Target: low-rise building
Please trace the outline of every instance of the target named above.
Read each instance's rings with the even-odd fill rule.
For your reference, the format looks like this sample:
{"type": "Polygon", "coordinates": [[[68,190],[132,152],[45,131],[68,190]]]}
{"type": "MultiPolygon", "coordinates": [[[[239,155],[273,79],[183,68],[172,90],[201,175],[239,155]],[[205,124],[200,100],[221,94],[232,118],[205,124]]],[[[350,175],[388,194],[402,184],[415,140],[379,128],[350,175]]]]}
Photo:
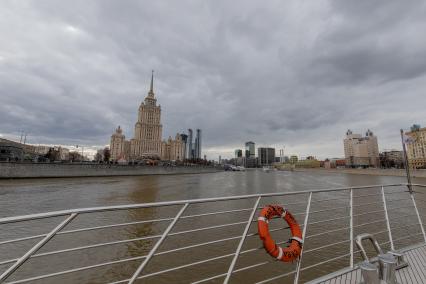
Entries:
{"type": "Polygon", "coordinates": [[[404,158],[403,151],[395,150],[387,150],[380,153],[380,166],[383,168],[403,168],[404,166],[404,158]]]}
{"type": "Polygon", "coordinates": [[[306,159],[300,160],[295,163],[296,168],[319,168],[320,166],[320,161],[319,161],[314,158],[309,158],[311,159],[306,159]]]}
{"type": "Polygon", "coordinates": [[[69,151],[70,153],[69,149],[68,149],[60,146],[56,146],[58,147],[54,147],[56,148],[54,149],[58,151],[58,159],[61,161],[69,161],[69,151]]]}
{"type": "Polygon", "coordinates": [[[5,145],[0,143],[0,161],[5,161],[9,162],[13,161],[17,162],[18,161],[22,161],[24,157],[24,152],[23,148],[18,146],[12,145],[5,145]]]}
{"type": "Polygon", "coordinates": [[[11,160],[20,161],[25,159],[29,160],[33,159],[35,155],[34,153],[35,151],[35,145],[25,144],[6,139],[2,138],[0,138],[0,147],[1,145],[4,152],[3,155],[5,156],[3,157],[11,155],[9,156],[11,157],[7,160],[13,161],[11,160]]]}
{"type": "Polygon", "coordinates": [[[294,155],[291,155],[289,159],[289,161],[292,165],[293,164],[297,163],[298,159],[298,156],[294,155]]]}
{"type": "Polygon", "coordinates": [[[333,168],[342,168],[346,167],[346,160],[342,158],[334,158],[330,159],[326,159],[324,162],[324,168],[328,169],[333,168]]]}
{"type": "Polygon", "coordinates": [[[49,151],[51,147],[52,146],[41,145],[37,145],[39,146],[35,146],[35,153],[40,156],[42,156],[47,155],[47,154],[49,151]]]}
{"type": "Polygon", "coordinates": [[[258,164],[258,159],[255,157],[249,156],[251,157],[247,157],[243,158],[245,159],[245,165],[243,165],[247,168],[256,168],[258,164]]]}

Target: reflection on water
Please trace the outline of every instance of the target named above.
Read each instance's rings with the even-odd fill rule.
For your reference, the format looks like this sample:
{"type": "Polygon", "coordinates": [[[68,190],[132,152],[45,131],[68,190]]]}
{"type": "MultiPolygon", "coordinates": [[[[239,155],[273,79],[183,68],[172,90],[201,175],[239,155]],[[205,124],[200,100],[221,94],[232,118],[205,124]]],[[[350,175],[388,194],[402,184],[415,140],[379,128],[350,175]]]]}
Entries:
{"type": "MultiPolygon", "coordinates": [[[[308,172],[279,172],[248,171],[244,172],[225,172],[210,174],[163,176],[94,178],[18,180],[0,181],[0,217],[74,208],[127,204],[146,203],[158,201],[251,194],[255,193],[295,191],[361,185],[398,183],[405,182],[404,178],[398,177],[370,176],[308,172]]],[[[112,242],[119,240],[123,242],[112,246],[100,246],[88,249],[71,251],[53,256],[43,256],[31,259],[9,280],[18,279],[105,262],[109,262],[127,258],[131,260],[97,268],[40,280],[39,283],[101,283],[116,281],[129,278],[158,239],[146,237],[160,235],[171,221],[147,222],[114,228],[106,228],[88,232],[81,232],[57,236],[39,251],[41,253],[62,249],[112,242]],[[127,239],[140,239],[128,243],[127,239]]],[[[228,214],[200,216],[192,219],[184,216],[225,210],[252,208],[255,199],[190,205],[165,242],[145,270],[143,275],[213,257],[218,257],[234,252],[250,212],[249,210],[228,214]],[[185,250],[178,248],[219,239],[231,239],[206,246],[195,247],[185,250]],[[229,226],[190,233],[180,234],[175,233],[228,223],[229,226]]],[[[305,247],[306,252],[302,267],[307,267],[326,257],[332,258],[348,252],[349,220],[349,192],[321,193],[313,196],[311,211],[322,211],[310,216],[305,247]],[[341,244],[320,250],[314,249],[329,244],[330,240],[341,244]],[[344,228],[329,235],[317,235],[323,231],[344,228]],[[337,218],[332,222],[319,222],[331,218],[337,218]],[[332,207],[339,207],[332,211],[324,211],[332,207]],[[330,198],[335,200],[326,202],[320,201],[330,198]]],[[[379,232],[377,238],[389,249],[388,236],[386,231],[379,187],[354,193],[355,235],[364,232],[379,232]],[[359,226],[372,220],[378,221],[367,226],[359,226]],[[363,211],[379,211],[373,214],[363,215],[363,211]],[[374,195],[366,197],[358,197],[365,194],[374,195]]],[[[138,222],[161,218],[173,218],[180,206],[164,207],[79,215],[65,230],[119,223],[138,222]]],[[[225,272],[232,258],[224,257],[210,262],[146,278],[143,283],[183,283],[217,275],[225,272]]],[[[0,240],[46,233],[64,219],[55,218],[17,224],[2,225],[0,240]]],[[[409,200],[402,188],[394,188],[399,192],[387,196],[388,207],[392,209],[390,215],[395,239],[407,232],[399,226],[406,221],[399,218],[413,213],[409,200]]],[[[233,281],[249,283],[261,280],[266,277],[284,273],[293,270],[296,265],[272,261],[268,265],[234,274],[233,281]]],[[[295,204],[287,206],[301,224],[304,220],[308,194],[262,199],[261,205],[274,204],[295,204]]],[[[350,258],[346,257],[302,272],[302,282],[348,264],[350,258]]],[[[20,256],[38,240],[0,246],[1,261],[20,256]]],[[[262,249],[240,255],[236,269],[271,259],[262,249]]],[[[261,243],[257,236],[249,236],[243,246],[243,250],[259,247],[261,243]]],[[[287,241],[290,236],[287,229],[271,233],[276,241],[287,241]]],[[[271,229],[284,227],[282,220],[274,220],[271,224],[271,229]]],[[[394,245],[401,247],[408,244],[408,240],[399,240],[394,245]]],[[[257,230],[255,223],[250,229],[249,234],[254,234],[257,230]]],[[[410,230],[416,234],[420,228],[413,226],[410,230]]],[[[224,278],[218,278],[212,282],[221,282],[224,278]]],[[[4,271],[8,265],[2,265],[0,270],[4,271]]],[[[422,183],[426,181],[419,179],[414,182],[422,183]]],[[[288,280],[292,277],[278,280],[288,280]]]]}

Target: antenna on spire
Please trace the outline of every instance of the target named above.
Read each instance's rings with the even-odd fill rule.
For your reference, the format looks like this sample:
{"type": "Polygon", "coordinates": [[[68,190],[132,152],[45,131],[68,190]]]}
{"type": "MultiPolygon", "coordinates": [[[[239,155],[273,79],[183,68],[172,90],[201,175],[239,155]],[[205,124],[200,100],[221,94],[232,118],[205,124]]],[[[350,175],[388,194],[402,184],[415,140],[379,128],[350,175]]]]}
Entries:
{"type": "Polygon", "coordinates": [[[154,70],[152,70],[152,74],[150,86],[150,90],[149,93],[151,94],[155,93],[153,91],[153,82],[154,70]]]}

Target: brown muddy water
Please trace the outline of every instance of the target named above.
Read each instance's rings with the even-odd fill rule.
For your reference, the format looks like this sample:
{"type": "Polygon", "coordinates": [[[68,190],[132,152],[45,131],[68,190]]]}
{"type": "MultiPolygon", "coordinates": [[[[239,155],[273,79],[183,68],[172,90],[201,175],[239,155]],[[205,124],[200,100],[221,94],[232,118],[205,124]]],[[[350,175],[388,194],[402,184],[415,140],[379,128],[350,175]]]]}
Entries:
{"type": "MultiPolygon", "coordinates": [[[[258,170],[242,172],[223,172],[207,174],[164,176],[48,179],[0,180],[0,218],[65,209],[142,203],[275,192],[288,192],[329,188],[402,183],[407,182],[403,177],[378,176],[309,172],[265,172],[258,170]]],[[[311,211],[322,211],[309,215],[300,281],[302,283],[349,265],[351,257],[347,256],[319,265],[314,265],[349,253],[349,224],[349,191],[312,194],[311,211]],[[328,234],[317,234],[340,228],[344,229],[328,234]],[[340,244],[326,246],[336,242],[340,244]],[[319,221],[335,219],[327,222],[319,221]]],[[[141,275],[145,277],[137,283],[189,283],[226,273],[233,256],[219,257],[235,252],[240,239],[234,239],[158,255],[153,258],[141,275]],[[184,266],[208,258],[217,259],[191,266],[184,266]],[[178,266],[182,268],[162,273],[155,273],[178,266]]],[[[118,244],[31,258],[11,276],[6,281],[11,281],[123,259],[147,255],[159,238],[141,240],[124,242],[118,244]]],[[[251,211],[240,212],[180,219],[171,233],[224,224],[232,224],[225,227],[168,236],[157,252],[163,252],[202,243],[241,235],[251,211]]],[[[57,250],[158,235],[164,231],[170,220],[60,235],[55,236],[50,242],[37,252],[39,254],[57,250]]],[[[406,191],[406,187],[400,186],[386,189],[386,199],[394,244],[396,249],[420,242],[424,239],[409,195],[406,191]]],[[[384,249],[390,249],[380,187],[353,191],[354,236],[365,232],[374,233],[384,249]],[[359,225],[378,221],[365,227],[359,225]]],[[[181,207],[177,206],[85,214],[81,214],[62,230],[68,230],[119,223],[174,217],[181,207]]],[[[30,283],[110,283],[130,278],[143,259],[132,260],[27,282],[30,283]]],[[[232,274],[231,283],[253,283],[294,270],[297,264],[274,261],[262,248],[239,255],[235,270],[256,264],[260,265],[232,274]]],[[[65,217],[58,217],[32,221],[0,225],[0,241],[47,233],[60,223],[65,217]]],[[[260,199],[260,205],[283,204],[293,213],[300,224],[304,223],[308,194],[260,199]]],[[[189,205],[183,216],[219,211],[253,207],[255,199],[189,205]]],[[[40,239],[0,245],[0,262],[20,257],[40,239]]],[[[257,235],[246,238],[242,251],[263,246],[257,235]]],[[[289,240],[290,234],[289,229],[274,231],[272,235],[277,242],[289,240]]],[[[420,214],[426,218],[426,205],[422,189],[417,195],[420,214]]],[[[274,280],[269,283],[293,283],[293,275],[274,280]]],[[[278,219],[271,222],[270,229],[285,227],[284,221],[278,219]]],[[[203,283],[222,283],[225,277],[219,277],[203,283]]],[[[248,234],[256,233],[257,227],[253,221],[248,234]]],[[[0,272],[4,272],[11,264],[2,264],[0,272]]],[[[416,183],[426,184],[426,179],[415,179],[416,183]]],[[[355,263],[360,261],[359,253],[355,253],[355,263]]]]}

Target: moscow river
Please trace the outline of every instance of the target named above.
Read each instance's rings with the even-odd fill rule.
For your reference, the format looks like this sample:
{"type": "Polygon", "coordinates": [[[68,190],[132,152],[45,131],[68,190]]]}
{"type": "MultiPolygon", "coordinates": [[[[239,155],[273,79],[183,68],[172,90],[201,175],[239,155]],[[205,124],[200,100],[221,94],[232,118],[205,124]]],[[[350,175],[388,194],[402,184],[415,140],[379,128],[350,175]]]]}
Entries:
{"type": "MultiPolygon", "coordinates": [[[[0,180],[0,218],[56,210],[113,205],[117,205],[238,195],[371,185],[405,183],[406,179],[402,177],[359,175],[318,172],[287,172],[275,171],[268,173],[258,170],[242,172],[221,172],[208,174],[130,177],[0,180]]],[[[210,245],[155,256],[141,275],[152,274],[140,283],[184,283],[196,281],[226,272],[232,257],[224,258],[155,275],[158,271],[234,252],[239,238],[210,245]]],[[[67,252],[53,255],[35,257],[26,262],[8,281],[15,280],[116,260],[146,255],[157,239],[146,239],[67,252]]],[[[158,251],[165,251],[200,243],[240,235],[244,229],[243,221],[247,221],[251,211],[244,211],[233,214],[213,215],[180,220],[171,232],[177,232],[221,224],[241,222],[241,224],[187,234],[180,234],[168,237],[158,251]]],[[[170,221],[126,226],[56,236],[38,253],[160,234],[170,221]]],[[[87,214],[80,215],[63,230],[68,230],[117,223],[122,223],[173,217],[181,207],[171,206],[159,209],[143,209],[87,214]]],[[[45,278],[31,283],[103,283],[128,279],[143,260],[136,260],[45,278]]],[[[314,194],[311,200],[331,199],[335,201],[312,203],[311,210],[318,211],[334,207],[339,208],[310,217],[309,222],[319,222],[307,228],[307,236],[334,229],[348,227],[348,219],[344,217],[335,221],[322,223],[318,221],[348,215],[349,200],[347,192],[314,194]]],[[[262,249],[241,255],[238,259],[236,269],[261,262],[271,261],[270,263],[234,274],[231,283],[251,283],[295,269],[295,263],[284,263],[275,261],[262,249]]],[[[348,230],[343,230],[334,234],[306,239],[304,250],[325,246],[331,241],[341,243],[330,248],[315,250],[304,255],[302,268],[322,260],[339,256],[348,252],[348,230]]],[[[0,241],[32,235],[44,234],[61,222],[63,217],[1,225],[0,241]]],[[[354,225],[383,219],[383,211],[362,216],[362,212],[382,210],[380,188],[355,191],[353,196],[372,195],[354,199],[354,213],[360,216],[354,220],[354,225]]],[[[209,203],[192,205],[185,211],[185,215],[252,207],[255,203],[252,199],[214,204],[209,203]]],[[[299,222],[303,224],[308,195],[299,195],[286,198],[265,198],[261,204],[277,203],[281,204],[299,203],[288,207],[299,222]]],[[[398,216],[411,214],[409,195],[403,191],[406,187],[394,187],[388,197],[389,204],[394,203],[404,206],[387,205],[391,207],[407,207],[397,211],[391,227],[409,221],[397,220],[398,216]]],[[[0,262],[19,257],[40,239],[0,245],[0,262]]],[[[300,278],[303,282],[323,274],[349,265],[349,258],[340,258],[335,261],[303,271],[300,278]]],[[[354,230],[354,235],[364,232],[382,232],[387,228],[384,222],[359,228],[354,230]]],[[[262,243],[257,236],[251,236],[244,243],[243,250],[259,247],[262,243]]],[[[412,231],[415,236],[412,240],[402,240],[394,246],[399,247],[418,241],[419,228],[413,225],[412,231]]],[[[289,230],[280,230],[271,235],[278,241],[288,240],[289,230]]],[[[387,232],[376,235],[379,241],[384,243],[384,249],[389,247],[387,232]]],[[[273,220],[270,228],[279,228],[286,224],[281,220],[273,220]]],[[[394,239],[404,235],[407,231],[394,229],[394,239]]],[[[276,283],[291,282],[293,276],[277,279],[276,283]]],[[[217,278],[207,283],[221,283],[224,278],[217,278]]],[[[426,179],[414,179],[415,183],[426,184],[426,179]]],[[[249,232],[254,233],[258,230],[254,222],[249,232]]],[[[2,264],[1,273],[11,264],[2,264]]]]}

